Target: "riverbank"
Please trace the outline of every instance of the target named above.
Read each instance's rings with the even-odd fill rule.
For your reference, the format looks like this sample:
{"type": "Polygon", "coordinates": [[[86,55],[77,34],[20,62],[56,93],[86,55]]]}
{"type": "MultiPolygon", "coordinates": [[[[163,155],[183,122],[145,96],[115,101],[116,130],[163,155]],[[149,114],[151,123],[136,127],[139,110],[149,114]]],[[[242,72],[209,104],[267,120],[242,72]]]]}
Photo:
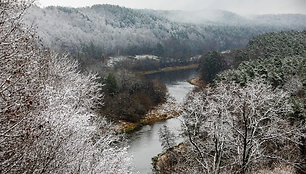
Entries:
{"type": "MultiPolygon", "coordinates": [[[[164,103],[160,104],[156,107],[150,110],[144,117],[144,118],[137,122],[127,122],[122,120],[117,123],[117,124],[119,128],[116,132],[130,133],[136,130],[139,130],[142,126],[147,125],[149,125],[158,122],[163,121],[179,116],[182,111],[181,106],[177,103],[182,103],[184,102],[180,100],[183,100],[181,96],[175,99],[166,99],[169,100],[164,103]]],[[[144,74],[148,74],[162,72],[167,72],[183,70],[188,69],[193,69],[198,66],[196,65],[198,64],[194,64],[192,65],[176,67],[171,67],[160,70],[159,71],[143,72],[144,74]]],[[[187,83],[186,79],[189,79],[193,77],[185,77],[187,78],[183,80],[187,85],[188,86],[197,85],[201,85],[205,84],[201,82],[199,78],[192,79],[191,82],[187,83]]],[[[168,89],[169,88],[173,88],[169,94],[171,96],[175,95],[179,96],[181,94],[186,94],[182,91],[176,89],[179,89],[172,85],[169,85],[168,89]],[[175,93],[172,92],[174,91],[175,93]]],[[[185,86],[182,88],[190,88],[185,86]]],[[[181,74],[178,75],[181,76],[181,74]]]]}
{"type": "Polygon", "coordinates": [[[145,119],[141,122],[144,124],[150,124],[148,125],[142,125],[139,123],[134,130],[129,129],[130,133],[127,136],[129,140],[128,144],[130,148],[129,147],[129,152],[133,157],[133,164],[135,167],[134,173],[152,173],[152,157],[155,156],[163,151],[160,140],[159,130],[165,126],[174,134],[175,138],[175,142],[179,143],[183,141],[180,135],[181,133],[181,118],[179,117],[183,111],[182,106],[184,103],[184,99],[191,90],[195,87],[186,81],[199,75],[194,69],[183,69],[185,70],[173,71],[152,74],[146,77],[153,79],[158,79],[165,84],[168,90],[167,98],[167,102],[162,104],[148,112],[145,119]]]}
{"type": "MultiPolygon", "coordinates": [[[[188,142],[184,142],[179,144],[178,145],[168,149],[164,152],[159,154],[156,156],[152,158],[152,163],[153,169],[156,174],[170,174],[174,172],[172,171],[181,171],[180,168],[182,167],[179,163],[179,161],[185,161],[186,157],[184,152],[188,151],[188,149],[190,149],[188,142]]],[[[283,162],[284,163],[280,162],[281,163],[275,163],[269,166],[262,166],[262,168],[255,171],[251,172],[251,174],[273,174],[277,173],[278,174],[282,173],[287,174],[293,174],[297,173],[295,168],[292,166],[283,162]]]]}
{"type": "Polygon", "coordinates": [[[181,143],[169,149],[168,149],[164,152],[159,154],[156,156],[152,158],[152,163],[153,169],[155,173],[164,173],[168,174],[172,173],[173,169],[179,166],[176,166],[178,161],[177,160],[178,156],[180,158],[184,155],[183,152],[185,149],[187,144],[185,143],[181,143]]]}
{"type": "MultiPolygon", "coordinates": [[[[173,101],[165,101],[167,102],[163,103],[152,109],[145,115],[144,119],[142,119],[138,122],[136,123],[128,122],[121,120],[120,120],[117,124],[119,128],[116,132],[125,133],[130,133],[140,128],[145,125],[149,125],[158,122],[177,117],[182,113],[182,108],[180,105],[173,101]]],[[[196,77],[188,81],[189,83],[193,85],[201,87],[205,87],[206,83],[199,78],[201,77],[196,77]]]]}
{"type": "Polygon", "coordinates": [[[162,121],[176,117],[178,117],[182,112],[182,108],[178,103],[168,101],[164,103],[159,105],[151,110],[145,115],[144,119],[142,119],[137,123],[125,122],[127,121],[120,120],[117,124],[119,128],[118,128],[117,132],[124,133],[130,133],[140,128],[145,125],[149,125],[157,122],[162,121]]]}
{"type": "Polygon", "coordinates": [[[190,80],[188,80],[189,83],[196,86],[201,87],[206,87],[207,84],[202,80],[201,81],[200,77],[196,77],[190,80]]]}
{"type": "Polygon", "coordinates": [[[146,75],[158,73],[163,72],[167,72],[180,70],[189,69],[193,69],[197,68],[199,64],[192,64],[190,65],[182,66],[166,67],[161,69],[149,71],[142,71],[138,73],[145,75],[146,75]]]}

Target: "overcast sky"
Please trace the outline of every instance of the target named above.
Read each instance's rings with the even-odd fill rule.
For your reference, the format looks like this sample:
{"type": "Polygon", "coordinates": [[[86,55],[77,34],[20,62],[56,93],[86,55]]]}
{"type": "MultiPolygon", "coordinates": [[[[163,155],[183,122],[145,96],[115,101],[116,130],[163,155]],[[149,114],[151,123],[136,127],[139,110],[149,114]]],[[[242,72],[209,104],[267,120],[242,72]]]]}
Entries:
{"type": "Polygon", "coordinates": [[[306,14],[306,0],[37,0],[38,5],[45,7],[52,5],[58,6],[77,7],[81,7],[90,6],[96,4],[111,4],[123,6],[131,8],[144,9],[149,9],[172,10],[191,10],[214,9],[218,9],[227,10],[241,14],[261,14],[284,13],[302,13],[306,14]]]}

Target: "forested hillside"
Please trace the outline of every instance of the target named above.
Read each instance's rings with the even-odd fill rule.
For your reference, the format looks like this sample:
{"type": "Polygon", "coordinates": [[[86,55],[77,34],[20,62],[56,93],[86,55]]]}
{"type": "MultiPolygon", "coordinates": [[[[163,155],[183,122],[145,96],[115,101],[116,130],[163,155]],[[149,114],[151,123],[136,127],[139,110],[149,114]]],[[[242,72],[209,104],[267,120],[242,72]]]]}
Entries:
{"type": "Polygon", "coordinates": [[[45,45],[54,48],[59,51],[68,51],[85,63],[88,59],[102,59],[106,56],[147,54],[151,54],[163,57],[172,57],[176,58],[196,55],[213,50],[219,51],[244,47],[250,38],[265,32],[278,31],[296,29],[305,29],[306,26],[304,22],[306,19],[306,15],[288,15],[281,16],[277,15],[257,16],[251,18],[244,17],[225,11],[205,11],[190,13],[189,17],[198,21],[193,21],[186,18],[185,12],[181,11],[167,11],[137,10],[111,5],[95,5],[91,7],[81,8],[49,7],[45,8],[33,7],[27,17],[27,22],[31,24],[37,25],[39,34],[45,45]],[[281,20],[285,16],[286,21],[291,21],[289,26],[281,20]],[[179,18],[183,15],[185,18],[179,18]],[[174,20],[175,19],[180,19],[180,21],[174,20]]]}
{"type": "MultiPolygon", "coordinates": [[[[306,31],[288,31],[290,32],[269,33],[258,36],[251,39],[245,48],[237,50],[232,50],[229,52],[221,53],[213,52],[203,55],[200,61],[201,62],[199,67],[201,74],[202,79],[206,81],[212,81],[216,74],[223,70],[227,69],[236,68],[244,61],[248,61],[258,59],[263,59],[256,62],[263,61],[270,62],[273,60],[265,60],[269,58],[273,58],[279,61],[285,58],[295,56],[306,56],[306,31]]],[[[268,70],[263,70],[263,73],[268,73],[268,70]]],[[[240,79],[245,77],[238,75],[240,79]]],[[[230,78],[234,78],[237,76],[233,76],[230,78]]],[[[244,64],[248,64],[247,62],[244,64]]]]}
{"type": "MultiPolygon", "coordinates": [[[[239,60],[247,60],[239,64],[238,68],[218,73],[217,78],[209,75],[212,83],[203,88],[199,88],[190,93],[185,103],[184,117],[182,125],[187,140],[181,145],[168,151],[161,161],[156,163],[157,173],[186,173],[232,173],[263,173],[281,171],[287,173],[292,173],[296,172],[305,173],[305,114],[305,82],[306,78],[305,31],[301,32],[290,31],[290,32],[271,33],[253,38],[245,49],[240,50],[226,57],[224,53],[213,52],[202,58],[206,64],[214,67],[208,70],[223,70],[217,69],[222,63],[218,62],[228,58],[234,59],[238,56],[239,60]]],[[[202,66],[204,72],[206,67],[202,66]]]]}
{"type": "Polygon", "coordinates": [[[246,15],[244,16],[233,13],[233,12],[221,10],[203,9],[204,10],[190,11],[182,11],[178,10],[170,11],[166,11],[144,10],[146,11],[150,11],[151,13],[165,17],[170,20],[180,23],[202,24],[207,25],[207,24],[214,25],[221,25],[244,26],[249,25],[254,26],[258,26],[262,25],[269,26],[277,26],[284,29],[287,27],[293,27],[297,29],[303,29],[305,26],[304,22],[305,18],[305,15],[295,14],[278,14],[268,15],[270,14],[262,15],[246,15]]]}

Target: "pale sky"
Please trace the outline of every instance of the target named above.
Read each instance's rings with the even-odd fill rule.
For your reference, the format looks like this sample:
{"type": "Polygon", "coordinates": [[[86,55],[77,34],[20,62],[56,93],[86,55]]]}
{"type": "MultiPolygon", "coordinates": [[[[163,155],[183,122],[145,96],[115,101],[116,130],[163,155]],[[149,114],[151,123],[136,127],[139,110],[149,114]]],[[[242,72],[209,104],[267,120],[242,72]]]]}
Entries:
{"type": "Polygon", "coordinates": [[[192,10],[215,9],[219,9],[226,10],[241,14],[263,14],[286,13],[301,13],[306,14],[306,0],[36,0],[38,5],[44,7],[52,5],[57,6],[76,7],[80,7],[91,6],[95,4],[109,4],[118,5],[130,8],[145,9],[171,10],[187,10],[192,11],[192,10]]]}

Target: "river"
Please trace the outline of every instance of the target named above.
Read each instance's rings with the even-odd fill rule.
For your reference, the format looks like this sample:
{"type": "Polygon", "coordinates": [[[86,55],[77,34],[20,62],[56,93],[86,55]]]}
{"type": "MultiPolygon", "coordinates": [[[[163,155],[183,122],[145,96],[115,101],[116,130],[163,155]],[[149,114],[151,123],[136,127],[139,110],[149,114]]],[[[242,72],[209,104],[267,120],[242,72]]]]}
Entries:
{"type": "MultiPolygon", "coordinates": [[[[180,130],[180,122],[179,118],[174,118],[165,121],[159,122],[149,125],[144,126],[139,130],[129,135],[129,148],[128,153],[134,156],[133,163],[135,167],[135,173],[145,174],[152,173],[152,163],[151,159],[155,156],[162,152],[162,148],[159,139],[159,135],[158,133],[159,129],[165,125],[177,136],[176,141],[177,144],[184,140],[179,136],[180,130]]],[[[171,96],[175,99],[177,103],[182,104],[187,93],[193,89],[193,85],[190,84],[186,81],[198,75],[194,69],[188,69],[186,70],[182,70],[167,72],[163,72],[147,75],[147,78],[158,79],[166,84],[170,96],[171,96]]]]}

